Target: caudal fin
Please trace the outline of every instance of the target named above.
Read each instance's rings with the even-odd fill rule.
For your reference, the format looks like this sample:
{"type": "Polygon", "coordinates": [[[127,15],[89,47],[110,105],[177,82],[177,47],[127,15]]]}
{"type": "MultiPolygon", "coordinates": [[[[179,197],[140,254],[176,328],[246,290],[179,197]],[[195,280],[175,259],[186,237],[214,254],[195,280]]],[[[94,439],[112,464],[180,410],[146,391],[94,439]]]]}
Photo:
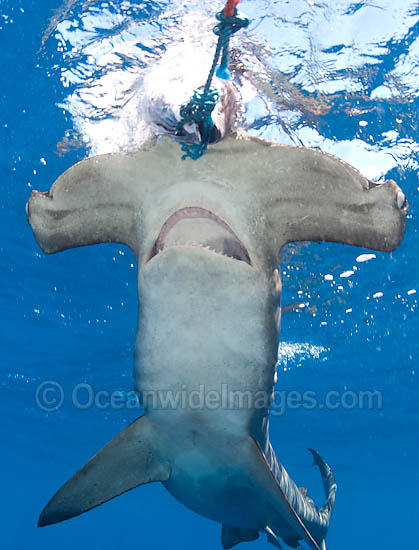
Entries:
{"type": "Polygon", "coordinates": [[[298,546],[298,541],[302,540],[307,543],[311,550],[322,550],[319,545],[295,510],[291,501],[273,472],[258,442],[252,438],[249,443],[247,456],[244,451],[241,453],[242,458],[247,457],[246,470],[249,474],[255,486],[258,486],[265,494],[266,500],[272,513],[272,519],[276,525],[281,527],[276,534],[274,525],[269,525],[265,529],[268,535],[268,541],[278,547],[278,535],[289,545],[298,546]],[[281,533],[282,529],[287,532],[287,541],[281,533]]]}
{"type": "Polygon", "coordinates": [[[112,440],[64,484],[44,508],[39,518],[38,525],[40,527],[57,523],[81,514],[137,486],[155,481],[167,481],[170,476],[170,467],[169,463],[163,463],[156,458],[153,450],[151,430],[147,418],[143,416],[136,420],[112,440]]]}
{"type": "MultiPolygon", "coordinates": [[[[334,476],[329,465],[324,460],[314,449],[308,449],[313,456],[314,464],[319,468],[322,479],[324,489],[326,498],[326,502],[319,511],[320,515],[324,518],[325,523],[328,527],[330,523],[330,520],[334,505],[336,496],[337,484],[334,476]]],[[[325,540],[324,539],[319,543],[321,550],[326,550],[325,540]]]]}

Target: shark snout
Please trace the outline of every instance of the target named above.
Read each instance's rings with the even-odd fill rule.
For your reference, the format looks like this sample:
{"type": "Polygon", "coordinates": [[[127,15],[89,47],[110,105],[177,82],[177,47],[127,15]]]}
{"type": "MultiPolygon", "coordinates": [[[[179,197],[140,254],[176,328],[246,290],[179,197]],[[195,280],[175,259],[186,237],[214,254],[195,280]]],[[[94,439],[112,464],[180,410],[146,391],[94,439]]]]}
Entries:
{"type": "Polygon", "coordinates": [[[408,209],[408,203],[405,194],[395,181],[390,179],[383,182],[377,183],[368,180],[368,191],[380,190],[384,191],[390,195],[390,203],[393,199],[397,208],[406,214],[408,209]]]}
{"type": "Polygon", "coordinates": [[[404,193],[394,180],[390,179],[381,184],[371,186],[368,192],[372,200],[371,205],[371,236],[373,240],[369,246],[378,250],[390,252],[396,248],[400,243],[404,235],[408,206],[408,202],[404,193]]]}

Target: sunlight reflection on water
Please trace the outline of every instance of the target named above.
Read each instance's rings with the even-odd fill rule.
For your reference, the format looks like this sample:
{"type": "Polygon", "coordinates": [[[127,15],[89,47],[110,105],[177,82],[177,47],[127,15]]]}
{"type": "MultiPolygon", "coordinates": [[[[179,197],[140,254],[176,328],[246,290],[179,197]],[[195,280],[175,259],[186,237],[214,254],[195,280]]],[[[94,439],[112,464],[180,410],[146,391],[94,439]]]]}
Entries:
{"type": "MultiPolygon", "coordinates": [[[[396,5],[386,0],[377,5],[367,2],[316,3],[303,0],[292,2],[252,2],[243,0],[241,9],[253,19],[250,28],[233,38],[233,56],[236,69],[234,81],[244,97],[245,115],[240,125],[255,135],[283,143],[292,143],[321,148],[349,162],[371,179],[379,179],[395,167],[418,169],[419,146],[413,137],[417,129],[417,119],[412,101],[418,94],[418,68],[416,63],[419,41],[414,30],[419,20],[417,1],[406,1],[396,5]],[[322,118],[341,116],[346,113],[348,124],[340,127],[322,124],[322,118]],[[392,106],[400,106],[404,116],[388,116],[392,106]]],[[[211,31],[215,16],[205,1],[154,2],[148,17],[140,16],[140,6],[134,2],[107,2],[71,3],[72,9],[63,9],[50,30],[47,45],[59,53],[56,69],[60,71],[62,85],[69,90],[62,107],[70,113],[82,143],[94,154],[117,151],[132,151],[150,144],[154,134],[144,115],[144,90],[151,81],[155,87],[170,86],[176,78],[181,78],[184,86],[184,97],[188,98],[195,87],[204,83],[211,61],[215,38],[211,31]]]]}

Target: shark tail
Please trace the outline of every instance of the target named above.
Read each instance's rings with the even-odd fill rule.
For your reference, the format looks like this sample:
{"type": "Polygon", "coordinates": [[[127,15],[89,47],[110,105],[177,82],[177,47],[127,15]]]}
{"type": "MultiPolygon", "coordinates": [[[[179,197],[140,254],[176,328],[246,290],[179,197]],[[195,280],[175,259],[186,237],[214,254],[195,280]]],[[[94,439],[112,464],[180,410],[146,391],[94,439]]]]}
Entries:
{"type": "Polygon", "coordinates": [[[250,476],[254,483],[262,489],[265,493],[271,514],[272,525],[268,525],[264,529],[268,536],[268,541],[279,549],[281,546],[277,537],[282,538],[286,544],[295,548],[299,548],[299,541],[304,540],[311,550],[323,550],[322,548],[307,528],[303,521],[297,513],[271,468],[258,442],[252,438],[249,450],[251,454],[248,458],[247,464],[252,466],[252,470],[250,476]],[[275,531],[279,524],[280,527],[276,533],[275,531]],[[281,533],[286,532],[286,537],[281,533]]]}
{"type": "MultiPolygon", "coordinates": [[[[324,460],[314,449],[308,449],[313,457],[314,465],[318,466],[321,475],[326,498],[326,502],[318,512],[323,519],[328,529],[329,528],[331,515],[333,510],[336,496],[337,484],[334,476],[329,465],[324,460]]],[[[320,550],[326,550],[325,538],[319,542],[320,550]]]]}
{"type": "Polygon", "coordinates": [[[115,497],[138,486],[155,481],[167,481],[171,475],[170,465],[161,461],[156,457],[152,442],[152,432],[147,418],[142,416],[131,424],[112,440],[97,454],[69,479],[52,498],[43,510],[39,518],[38,527],[54,524],[72,518],[106,502],[115,497]]]}

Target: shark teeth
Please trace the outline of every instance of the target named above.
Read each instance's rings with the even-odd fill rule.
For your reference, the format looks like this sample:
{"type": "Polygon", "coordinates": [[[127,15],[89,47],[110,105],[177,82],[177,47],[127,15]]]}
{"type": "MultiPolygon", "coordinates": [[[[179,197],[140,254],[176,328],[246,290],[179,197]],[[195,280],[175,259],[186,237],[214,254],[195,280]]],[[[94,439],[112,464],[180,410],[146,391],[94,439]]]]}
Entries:
{"type": "Polygon", "coordinates": [[[176,211],[169,217],[163,225],[153,247],[148,261],[165,249],[181,246],[186,247],[199,247],[215,254],[222,255],[230,259],[241,261],[251,265],[250,257],[245,247],[237,236],[227,223],[212,212],[200,207],[187,207],[176,211]]]}
{"type": "Polygon", "coordinates": [[[237,258],[220,252],[214,249],[209,246],[207,246],[197,243],[184,243],[180,244],[173,244],[166,246],[162,249],[157,250],[156,255],[155,253],[152,257],[156,256],[160,254],[166,250],[173,248],[185,247],[196,248],[204,249],[215,254],[224,256],[225,257],[233,260],[237,260],[237,258]]]}

